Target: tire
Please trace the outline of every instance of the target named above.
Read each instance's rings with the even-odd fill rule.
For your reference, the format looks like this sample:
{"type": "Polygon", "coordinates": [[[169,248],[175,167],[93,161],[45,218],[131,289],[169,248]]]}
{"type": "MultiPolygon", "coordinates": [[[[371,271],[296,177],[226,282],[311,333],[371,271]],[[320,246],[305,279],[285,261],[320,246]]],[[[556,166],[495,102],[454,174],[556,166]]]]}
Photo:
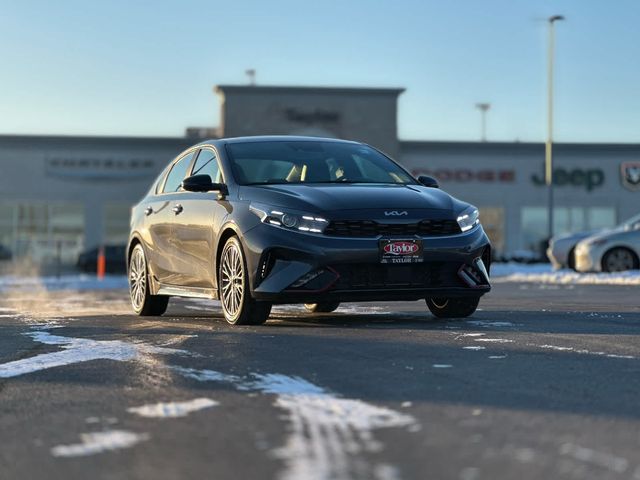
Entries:
{"type": "Polygon", "coordinates": [[[603,272],[616,272],[630,270],[639,268],[639,263],[638,258],[634,252],[624,247],[615,247],[605,253],[602,258],[601,266],[603,272]]]}
{"type": "Polygon", "coordinates": [[[309,304],[304,304],[305,309],[310,313],[329,313],[335,311],[339,306],[341,302],[335,301],[327,301],[329,302],[324,302],[309,304]]]}
{"type": "Polygon", "coordinates": [[[575,262],[575,247],[569,251],[567,259],[567,267],[572,270],[577,271],[576,269],[575,262]]]}
{"type": "Polygon", "coordinates": [[[147,261],[142,245],[137,244],[132,251],[130,256],[128,268],[129,288],[131,304],[135,313],[140,316],[159,316],[165,313],[168,305],[169,297],[165,296],[151,295],[149,292],[149,281],[147,261]]]}
{"type": "Polygon", "coordinates": [[[234,236],[228,239],[223,248],[218,268],[218,276],[219,294],[225,319],[231,325],[259,325],[265,323],[269,316],[271,309],[271,303],[255,301],[251,296],[249,287],[248,272],[242,246],[238,238],[234,236]]]}
{"type": "Polygon", "coordinates": [[[479,302],[479,297],[475,298],[429,298],[425,299],[427,306],[433,315],[439,318],[463,318],[472,315],[477,309],[479,302]]]}

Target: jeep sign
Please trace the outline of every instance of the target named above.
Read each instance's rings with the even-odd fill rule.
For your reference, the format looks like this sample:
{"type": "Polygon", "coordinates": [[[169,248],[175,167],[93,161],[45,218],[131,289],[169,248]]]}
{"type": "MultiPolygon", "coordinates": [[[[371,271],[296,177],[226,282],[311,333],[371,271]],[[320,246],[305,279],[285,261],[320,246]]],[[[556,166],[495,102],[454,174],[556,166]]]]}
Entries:
{"type": "MultiPolygon", "coordinates": [[[[554,169],[553,174],[553,181],[554,185],[559,186],[571,185],[577,187],[582,187],[589,191],[602,186],[604,184],[605,176],[604,171],[598,168],[592,169],[584,169],[576,168],[570,170],[560,167],[554,169]]],[[[543,174],[533,174],[530,179],[536,185],[545,185],[544,164],[543,165],[543,174]]]]}

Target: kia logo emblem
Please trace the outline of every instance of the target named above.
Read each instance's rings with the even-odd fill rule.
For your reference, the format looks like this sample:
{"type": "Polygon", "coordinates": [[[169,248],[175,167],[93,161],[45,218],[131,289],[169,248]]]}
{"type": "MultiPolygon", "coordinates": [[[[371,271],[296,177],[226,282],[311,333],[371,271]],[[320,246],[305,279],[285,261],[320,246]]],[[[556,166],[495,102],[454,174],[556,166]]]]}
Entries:
{"type": "Polygon", "coordinates": [[[386,211],[384,212],[385,216],[401,216],[408,215],[408,212],[406,211],[386,211]]]}
{"type": "Polygon", "coordinates": [[[418,252],[419,248],[417,244],[410,242],[394,242],[388,244],[384,246],[385,253],[396,255],[410,255],[418,252]]]}

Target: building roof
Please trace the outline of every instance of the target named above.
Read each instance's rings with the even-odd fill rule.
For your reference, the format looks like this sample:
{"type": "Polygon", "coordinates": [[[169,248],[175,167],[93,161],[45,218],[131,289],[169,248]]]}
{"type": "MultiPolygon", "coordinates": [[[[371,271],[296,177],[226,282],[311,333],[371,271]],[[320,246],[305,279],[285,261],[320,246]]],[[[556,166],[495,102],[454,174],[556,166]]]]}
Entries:
{"type": "MultiPolygon", "coordinates": [[[[491,141],[434,141],[412,140],[399,140],[400,149],[405,152],[424,149],[433,150],[447,150],[454,149],[458,152],[469,152],[469,151],[490,153],[495,152],[535,152],[544,151],[545,146],[545,142],[491,141]]],[[[620,151],[636,152],[640,151],[640,143],[599,143],[555,142],[553,144],[554,151],[576,151],[588,153],[595,153],[603,151],[612,152],[610,151],[622,152],[620,151]]]]}
{"type": "Polygon", "coordinates": [[[404,92],[405,88],[384,88],[338,87],[304,86],[248,85],[218,85],[213,88],[216,93],[263,93],[261,94],[288,93],[299,94],[303,93],[310,94],[324,94],[328,93],[342,95],[392,95],[397,96],[404,92]]]}

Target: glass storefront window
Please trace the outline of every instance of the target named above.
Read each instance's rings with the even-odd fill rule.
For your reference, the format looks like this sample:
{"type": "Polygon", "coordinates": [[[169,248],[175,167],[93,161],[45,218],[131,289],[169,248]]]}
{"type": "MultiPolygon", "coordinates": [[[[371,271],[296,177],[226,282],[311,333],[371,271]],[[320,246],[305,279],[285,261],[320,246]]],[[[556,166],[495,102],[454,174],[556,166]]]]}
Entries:
{"type": "Polygon", "coordinates": [[[12,251],[14,258],[28,258],[37,263],[43,264],[57,262],[58,254],[62,263],[75,263],[84,243],[84,208],[82,204],[66,203],[15,202],[11,203],[0,203],[0,242],[12,251]]]}
{"type": "MultiPolygon", "coordinates": [[[[613,227],[616,223],[616,211],[614,207],[554,207],[554,231],[556,235],[567,233],[613,227]]],[[[522,247],[533,252],[541,252],[542,246],[547,236],[548,227],[546,207],[522,207],[521,216],[522,247]]]]}
{"type": "Polygon", "coordinates": [[[127,243],[129,235],[130,227],[131,205],[127,204],[115,203],[104,205],[103,209],[104,221],[104,243],[110,245],[123,245],[127,243]]]}
{"type": "Polygon", "coordinates": [[[616,224],[616,218],[615,209],[611,208],[607,208],[593,207],[594,208],[589,208],[587,213],[588,217],[588,226],[592,229],[608,228],[616,224]]]}

